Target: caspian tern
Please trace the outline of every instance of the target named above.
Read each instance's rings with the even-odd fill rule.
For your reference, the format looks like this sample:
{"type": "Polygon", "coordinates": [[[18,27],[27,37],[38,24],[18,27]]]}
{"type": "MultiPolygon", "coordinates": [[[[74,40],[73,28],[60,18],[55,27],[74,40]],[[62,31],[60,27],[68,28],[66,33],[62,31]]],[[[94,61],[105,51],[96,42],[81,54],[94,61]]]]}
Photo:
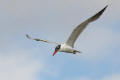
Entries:
{"type": "Polygon", "coordinates": [[[74,48],[74,44],[78,37],[81,33],[86,27],[89,23],[94,21],[98,19],[103,13],[107,7],[109,5],[106,6],[100,11],[96,14],[91,17],[80,24],[74,29],[67,41],[63,44],[59,44],[55,42],[47,41],[49,40],[44,40],[36,38],[31,38],[27,33],[26,37],[29,39],[36,40],[36,41],[40,41],[48,43],[55,44],[57,45],[53,54],[53,56],[59,51],[60,52],[73,53],[74,54],[79,53],[81,52],[75,49],[74,48]]]}

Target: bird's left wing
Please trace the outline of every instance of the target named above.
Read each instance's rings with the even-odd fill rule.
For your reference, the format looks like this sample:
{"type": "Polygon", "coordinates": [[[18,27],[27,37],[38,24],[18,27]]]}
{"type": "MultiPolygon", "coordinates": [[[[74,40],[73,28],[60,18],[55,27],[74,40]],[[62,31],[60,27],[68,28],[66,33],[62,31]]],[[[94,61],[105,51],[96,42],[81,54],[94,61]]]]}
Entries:
{"type": "Polygon", "coordinates": [[[35,38],[30,37],[27,33],[26,36],[28,39],[29,39],[37,41],[40,41],[52,44],[59,45],[58,43],[54,42],[53,42],[46,40],[35,38]]]}
{"type": "Polygon", "coordinates": [[[95,21],[96,20],[100,17],[107,7],[106,5],[103,9],[96,14],[91,17],[79,25],[75,28],[70,36],[67,41],[66,44],[72,47],[74,47],[74,44],[76,40],[80,34],[86,27],[89,23],[95,21]]]}

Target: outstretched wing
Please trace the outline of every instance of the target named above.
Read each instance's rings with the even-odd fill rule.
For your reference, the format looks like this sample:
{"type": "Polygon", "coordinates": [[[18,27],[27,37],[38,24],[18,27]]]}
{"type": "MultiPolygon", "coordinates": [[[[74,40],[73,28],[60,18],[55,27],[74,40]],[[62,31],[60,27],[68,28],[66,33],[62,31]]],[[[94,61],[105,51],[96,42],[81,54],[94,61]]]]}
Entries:
{"type": "Polygon", "coordinates": [[[29,39],[37,41],[40,41],[52,44],[59,45],[58,43],[54,42],[53,42],[46,40],[35,38],[30,37],[27,33],[26,36],[28,39],[29,39]]]}
{"type": "Polygon", "coordinates": [[[66,44],[71,46],[74,47],[74,44],[76,40],[80,34],[86,27],[89,23],[94,21],[98,19],[100,17],[107,7],[106,5],[103,9],[96,14],[85,21],[79,25],[75,28],[70,36],[67,41],[66,44]]]}

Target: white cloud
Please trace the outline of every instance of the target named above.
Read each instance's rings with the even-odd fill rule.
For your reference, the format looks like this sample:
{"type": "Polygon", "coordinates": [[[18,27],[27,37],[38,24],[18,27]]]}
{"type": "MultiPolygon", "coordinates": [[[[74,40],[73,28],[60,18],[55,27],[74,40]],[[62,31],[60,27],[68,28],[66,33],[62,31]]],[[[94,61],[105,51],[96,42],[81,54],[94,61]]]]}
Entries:
{"type": "Polygon", "coordinates": [[[7,53],[3,53],[7,55],[2,56],[4,55],[0,54],[0,80],[36,80],[36,73],[42,70],[43,66],[43,64],[37,60],[33,59],[35,60],[32,59],[31,61],[31,58],[28,52],[27,54],[26,51],[19,51],[15,52],[12,52],[14,53],[10,52],[6,54],[7,53]]]}

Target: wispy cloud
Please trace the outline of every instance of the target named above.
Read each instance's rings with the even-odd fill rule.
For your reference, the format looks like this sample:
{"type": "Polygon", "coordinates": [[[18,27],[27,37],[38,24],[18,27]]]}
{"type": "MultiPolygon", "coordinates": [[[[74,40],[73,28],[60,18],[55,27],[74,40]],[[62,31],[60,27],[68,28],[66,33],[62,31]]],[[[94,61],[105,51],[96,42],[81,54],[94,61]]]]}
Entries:
{"type": "Polygon", "coordinates": [[[22,50],[24,51],[21,50],[21,51],[7,53],[3,53],[7,55],[4,56],[0,55],[0,79],[3,80],[35,80],[36,76],[36,73],[42,70],[43,66],[44,65],[37,60],[31,60],[31,58],[29,54],[29,52],[27,55],[26,51],[22,50]]]}

